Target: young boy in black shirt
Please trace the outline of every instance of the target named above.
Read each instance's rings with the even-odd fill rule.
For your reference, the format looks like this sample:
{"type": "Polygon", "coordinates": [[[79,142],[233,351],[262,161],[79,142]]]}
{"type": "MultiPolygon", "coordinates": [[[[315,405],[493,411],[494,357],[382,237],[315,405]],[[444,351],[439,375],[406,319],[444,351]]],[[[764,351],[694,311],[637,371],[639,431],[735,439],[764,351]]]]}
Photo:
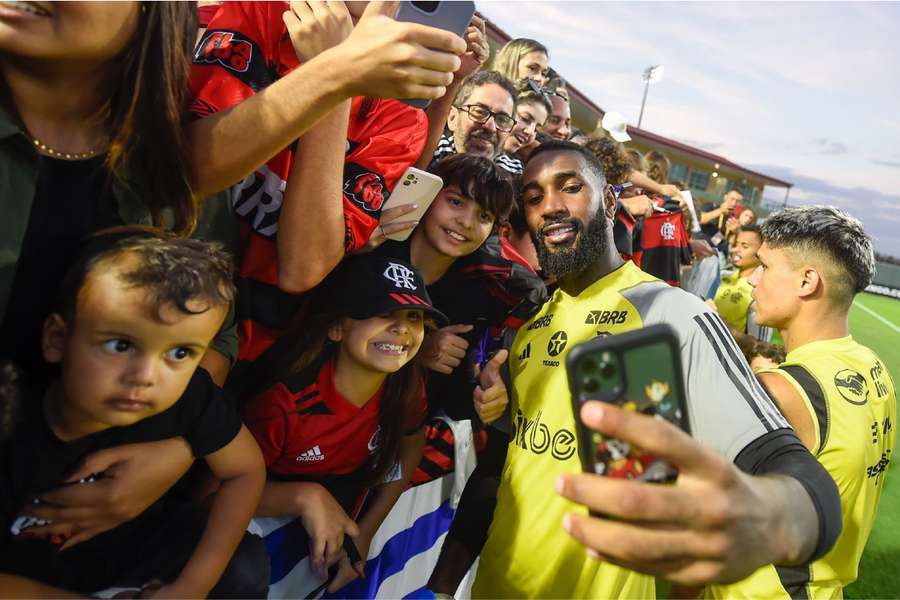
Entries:
{"type": "MultiPolygon", "coordinates": [[[[111,587],[137,587],[161,597],[197,598],[212,593],[243,537],[266,478],[259,449],[199,362],[225,318],[234,296],[229,258],[215,246],[195,240],[109,234],[94,239],[63,282],[57,311],[45,320],[42,351],[48,362],[60,364],[60,375],[25,403],[25,418],[0,454],[0,585],[9,594],[42,589],[39,583],[88,594],[111,587]],[[137,518],[83,542],[76,531],[58,531],[40,518],[40,506],[30,499],[64,485],[91,485],[94,476],[72,482],[70,476],[86,454],[125,444],[154,441],[181,436],[198,457],[203,457],[221,484],[212,499],[208,519],[194,507],[164,496],[137,518]]],[[[265,572],[258,594],[265,594],[265,572]]]]}

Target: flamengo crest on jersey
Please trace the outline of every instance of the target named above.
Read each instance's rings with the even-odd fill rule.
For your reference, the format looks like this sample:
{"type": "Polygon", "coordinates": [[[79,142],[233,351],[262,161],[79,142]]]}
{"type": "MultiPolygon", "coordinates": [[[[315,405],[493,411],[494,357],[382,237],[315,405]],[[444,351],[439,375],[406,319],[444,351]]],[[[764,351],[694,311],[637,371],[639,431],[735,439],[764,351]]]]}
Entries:
{"type": "Polygon", "coordinates": [[[660,228],[660,235],[663,240],[675,240],[676,229],[673,223],[668,222],[664,222],[660,228]]]}

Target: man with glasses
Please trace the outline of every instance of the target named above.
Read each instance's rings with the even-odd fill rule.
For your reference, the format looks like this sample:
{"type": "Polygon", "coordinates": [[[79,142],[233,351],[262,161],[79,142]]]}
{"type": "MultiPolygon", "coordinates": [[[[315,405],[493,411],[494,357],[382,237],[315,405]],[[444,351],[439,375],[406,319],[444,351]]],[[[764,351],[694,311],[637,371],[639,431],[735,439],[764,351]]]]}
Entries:
{"type": "Polygon", "coordinates": [[[448,133],[443,136],[433,157],[432,164],[452,154],[465,153],[495,159],[502,150],[504,142],[515,125],[515,106],[516,90],[511,81],[495,71],[478,71],[466,79],[460,88],[449,114],[447,122],[448,133]]]}

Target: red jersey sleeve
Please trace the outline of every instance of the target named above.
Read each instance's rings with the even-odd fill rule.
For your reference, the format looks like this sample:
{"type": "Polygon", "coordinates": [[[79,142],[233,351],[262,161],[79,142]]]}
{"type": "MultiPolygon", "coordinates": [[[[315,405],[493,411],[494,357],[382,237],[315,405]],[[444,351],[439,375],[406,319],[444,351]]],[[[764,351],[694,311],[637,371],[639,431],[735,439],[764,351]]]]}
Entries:
{"type": "Polygon", "coordinates": [[[195,116],[204,117],[234,106],[273,82],[296,66],[297,61],[289,41],[290,53],[282,52],[282,43],[286,30],[281,16],[289,6],[286,2],[255,2],[229,1],[223,3],[210,21],[194,53],[191,82],[193,100],[189,109],[195,116]]]}
{"type": "Polygon", "coordinates": [[[398,101],[356,97],[352,103],[348,133],[347,151],[345,160],[343,193],[345,224],[345,252],[349,254],[363,247],[379,223],[382,207],[403,172],[416,161],[423,150],[427,135],[427,119],[423,111],[398,101]]]}
{"type": "Polygon", "coordinates": [[[287,444],[287,437],[289,429],[287,412],[294,404],[294,397],[283,384],[278,384],[250,401],[243,407],[242,414],[243,421],[256,440],[262,452],[266,466],[271,465],[281,457],[287,444]]]}

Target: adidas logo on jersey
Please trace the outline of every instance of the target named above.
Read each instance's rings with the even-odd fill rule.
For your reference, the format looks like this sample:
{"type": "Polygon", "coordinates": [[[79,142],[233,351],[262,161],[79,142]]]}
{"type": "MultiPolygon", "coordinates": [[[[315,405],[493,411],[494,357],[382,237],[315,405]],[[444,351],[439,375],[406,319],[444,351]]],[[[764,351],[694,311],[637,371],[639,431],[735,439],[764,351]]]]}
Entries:
{"type": "Polygon", "coordinates": [[[325,460],[325,455],[321,451],[319,445],[317,445],[312,448],[304,452],[297,456],[296,460],[299,462],[305,462],[318,461],[325,460]]]}
{"type": "Polygon", "coordinates": [[[526,346],[524,350],[519,354],[518,359],[519,361],[523,361],[531,357],[531,346],[530,341],[526,346]]]}

